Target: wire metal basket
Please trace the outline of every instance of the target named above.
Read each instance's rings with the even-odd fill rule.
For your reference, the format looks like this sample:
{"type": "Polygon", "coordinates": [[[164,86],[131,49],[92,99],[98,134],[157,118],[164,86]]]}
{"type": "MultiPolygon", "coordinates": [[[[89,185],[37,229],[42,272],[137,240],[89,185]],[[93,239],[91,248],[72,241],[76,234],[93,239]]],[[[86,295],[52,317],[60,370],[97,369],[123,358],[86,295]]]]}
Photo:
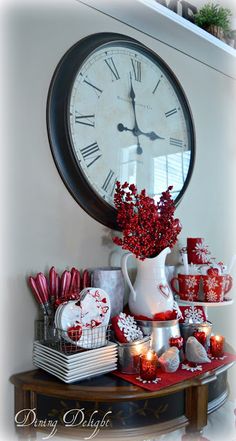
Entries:
{"type": "Polygon", "coordinates": [[[54,321],[53,317],[45,315],[43,319],[35,320],[34,327],[34,340],[41,341],[45,341],[50,340],[54,338],[56,333],[54,325],[54,321]]]}
{"type": "Polygon", "coordinates": [[[111,326],[99,326],[92,328],[68,328],[68,330],[64,330],[56,328],[50,323],[48,325],[45,325],[44,321],[38,320],[35,326],[35,335],[36,339],[45,345],[55,350],[63,353],[67,355],[73,354],[78,352],[87,351],[92,349],[96,349],[106,345],[111,339],[111,326]]]}
{"type": "Polygon", "coordinates": [[[82,328],[82,333],[75,330],[69,332],[64,330],[56,329],[57,340],[57,350],[67,354],[99,348],[106,345],[110,338],[110,327],[104,326],[99,326],[94,328],[82,328]]]}

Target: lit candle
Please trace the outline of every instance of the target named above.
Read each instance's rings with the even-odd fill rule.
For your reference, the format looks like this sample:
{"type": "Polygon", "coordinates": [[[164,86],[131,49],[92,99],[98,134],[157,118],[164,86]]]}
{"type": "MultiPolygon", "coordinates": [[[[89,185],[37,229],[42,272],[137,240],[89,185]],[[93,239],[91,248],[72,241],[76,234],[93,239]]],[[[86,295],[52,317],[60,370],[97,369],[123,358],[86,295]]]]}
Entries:
{"type": "Polygon", "coordinates": [[[210,351],[212,356],[215,357],[219,357],[223,356],[224,352],[224,337],[219,335],[214,336],[210,337],[210,351]]]}
{"type": "Polygon", "coordinates": [[[157,355],[154,351],[150,350],[144,354],[140,356],[140,377],[144,380],[151,381],[156,379],[157,375],[158,359],[157,355]]]}

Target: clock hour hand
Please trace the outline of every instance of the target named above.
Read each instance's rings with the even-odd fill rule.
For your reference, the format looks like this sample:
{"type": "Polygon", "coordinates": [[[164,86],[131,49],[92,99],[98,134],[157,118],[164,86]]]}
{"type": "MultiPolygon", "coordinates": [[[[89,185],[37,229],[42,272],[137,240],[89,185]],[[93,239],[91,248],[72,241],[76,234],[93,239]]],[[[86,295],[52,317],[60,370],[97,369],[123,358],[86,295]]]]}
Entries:
{"type": "Polygon", "coordinates": [[[117,126],[118,131],[122,132],[125,131],[129,131],[133,133],[134,135],[134,129],[130,129],[126,127],[121,123],[120,122],[117,126]]]}
{"type": "Polygon", "coordinates": [[[165,139],[165,138],[158,135],[153,131],[151,132],[143,132],[138,128],[137,130],[135,127],[132,129],[130,129],[126,127],[121,123],[120,122],[117,126],[118,131],[122,132],[123,131],[129,131],[133,133],[135,135],[133,136],[138,136],[143,135],[147,137],[151,140],[153,141],[159,139],[165,139]]]}
{"type": "Polygon", "coordinates": [[[151,140],[153,141],[159,139],[165,139],[165,138],[158,135],[153,131],[152,132],[148,132],[148,133],[141,132],[141,134],[146,136],[151,140]]]}

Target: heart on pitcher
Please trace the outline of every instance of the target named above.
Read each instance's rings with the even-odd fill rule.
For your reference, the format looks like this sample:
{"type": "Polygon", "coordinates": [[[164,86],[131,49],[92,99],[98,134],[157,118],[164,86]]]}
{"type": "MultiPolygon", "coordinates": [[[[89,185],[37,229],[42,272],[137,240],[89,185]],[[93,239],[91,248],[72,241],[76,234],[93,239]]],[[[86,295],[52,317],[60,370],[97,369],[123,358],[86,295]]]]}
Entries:
{"type": "Polygon", "coordinates": [[[161,284],[160,283],[159,288],[162,294],[165,298],[168,298],[170,294],[170,289],[168,285],[165,285],[161,284]]]}

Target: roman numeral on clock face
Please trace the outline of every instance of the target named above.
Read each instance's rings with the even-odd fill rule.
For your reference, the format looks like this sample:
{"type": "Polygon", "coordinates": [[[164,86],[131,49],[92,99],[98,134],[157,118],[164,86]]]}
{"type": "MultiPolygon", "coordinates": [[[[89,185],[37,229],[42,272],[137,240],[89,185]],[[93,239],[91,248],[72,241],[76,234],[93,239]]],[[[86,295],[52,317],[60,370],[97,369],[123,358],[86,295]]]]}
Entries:
{"type": "Polygon", "coordinates": [[[121,79],[120,78],[120,77],[114,62],[112,57],[111,57],[109,58],[108,58],[104,60],[107,65],[109,68],[115,80],[121,79]]]}
{"type": "Polygon", "coordinates": [[[95,142],[81,149],[80,150],[80,151],[85,162],[88,161],[88,163],[86,163],[87,167],[89,167],[103,155],[100,154],[96,155],[100,150],[98,144],[95,142]]]}
{"type": "Polygon", "coordinates": [[[175,108],[165,113],[165,116],[168,117],[169,117],[175,114],[176,112],[177,114],[177,109],[175,108]]]}
{"type": "Polygon", "coordinates": [[[137,60],[133,60],[131,57],[132,68],[133,68],[134,77],[136,81],[141,82],[141,62],[137,60]]]}
{"type": "Polygon", "coordinates": [[[152,92],[152,94],[156,94],[155,93],[160,83],[161,79],[159,79],[154,88],[152,92]]]}
{"type": "Polygon", "coordinates": [[[100,96],[101,95],[103,91],[99,88],[90,82],[88,80],[84,79],[84,83],[85,83],[94,89],[94,90],[98,96],[99,98],[100,96]]]}
{"type": "Polygon", "coordinates": [[[179,147],[183,147],[183,141],[175,138],[170,138],[170,145],[173,145],[179,147]]]}
{"type": "Polygon", "coordinates": [[[94,122],[95,114],[87,115],[83,115],[79,114],[76,110],[75,117],[75,123],[76,123],[88,126],[94,127],[95,125],[95,120],[94,122]]]}
{"type": "Polygon", "coordinates": [[[115,183],[117,179],[118,178],[114,178],[115,173],[114,172],[113,170],[110,170],[102,186],[102,189],[108,193],[109,191],[111,196],[114,191],[115,185],[115,183]]]}

